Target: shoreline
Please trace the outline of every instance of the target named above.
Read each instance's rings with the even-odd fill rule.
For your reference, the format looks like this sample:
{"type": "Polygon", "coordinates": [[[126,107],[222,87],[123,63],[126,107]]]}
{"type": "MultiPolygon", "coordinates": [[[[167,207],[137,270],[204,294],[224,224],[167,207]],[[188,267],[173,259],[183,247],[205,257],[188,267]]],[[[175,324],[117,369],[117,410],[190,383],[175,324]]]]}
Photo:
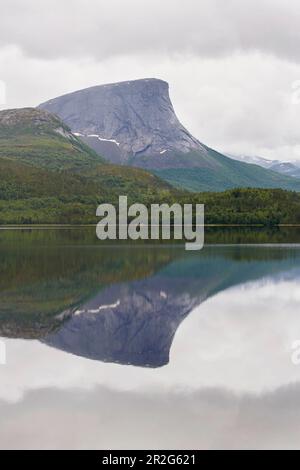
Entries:
{"type": "MultiPolygon", "coordinates": [[[[11,225],[0,225],[0,230],[19,229],[73,229],[90,228],[98,226],[96,224],[19,224],[13,224],[11,225]]],[[[269,226],[261,224],[205,224],[204,227],[207,228],[254,228],[262,228],[266,229],[279,228],[295,228],[299,227],[300,229],[300,224],[281,224],[273,225],[269,226]]]]}

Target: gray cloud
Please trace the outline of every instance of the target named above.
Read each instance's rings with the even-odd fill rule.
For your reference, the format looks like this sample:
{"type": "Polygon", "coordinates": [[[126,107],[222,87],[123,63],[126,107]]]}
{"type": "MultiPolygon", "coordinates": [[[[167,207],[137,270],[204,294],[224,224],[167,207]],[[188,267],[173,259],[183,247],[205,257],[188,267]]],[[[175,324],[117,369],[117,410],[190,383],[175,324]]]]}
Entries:
{"type": "Polygon", "coordinates": [[[249,1],[231,0],[187,0],[183,3],[177,0],[128,0],[124,1],[116,0],[105,1],[101,0],[73,0],[72,4],[55,0],[45,0],[41,2],[34,0],[12,0],[1,2],[1,16],[0,45],[17,45],[27,54],[36,57],[48,58],[90,56],[99,60],[116,55],[145,53],[149,52],[168,55],[185,54],[214,57],[231,53],[235,51],[259,51],[272,54],[282,58],[296,61],[300,61],[299,38],[300,9],[298,0],[253,0],[249,1]]]}
{"type": "Polygon", "coordinates": [[[125,392],[120,392],[102,387],[98,387],[90,391],[71,390],[63,391],[51,388],[28,392],[20,402],[13,404],[0,402],[1,421],[0,426],[0,449],[146,449],[279,449],[299,449],[300,413],[299,384],[294,384],[269,393],[258,395],[249,394],[237,395],[221,388],[205,389],[187,394],[176,392],[165,394],[125,392]]]}

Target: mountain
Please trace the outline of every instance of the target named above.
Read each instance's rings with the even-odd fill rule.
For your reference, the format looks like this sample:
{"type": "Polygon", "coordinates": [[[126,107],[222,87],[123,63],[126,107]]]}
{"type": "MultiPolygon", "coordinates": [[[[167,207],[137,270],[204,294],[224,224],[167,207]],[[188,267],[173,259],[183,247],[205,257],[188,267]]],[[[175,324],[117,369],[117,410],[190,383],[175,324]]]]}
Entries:
{"type": "Polygon", "coordinates": [[[89,178],[89,182],[101,183],[101,190],[109,190],[111,194],[123,188],[125,191],[129,183],[133,190],[143,189],[148,192],[152,190],[169,190],[169,186],[150,173],[140,169],[107,164],[106,161],[80,139],[72,133],[70,129],[61,119],[45,110],[29,108],[0,111],[0,161],[2,166],[8,163],[12,169],[12,162],[28,165],[49,171],[64,172],[71,177],[79,177],[89,178]]]}
{"type": "Polygon", "coordinates": [[[170,183],[175,187],[195,192],[201,192],[212,191],[216,192],[236,188],[255,188],[274,189],[278,188],[287,189],[293,191],[300,191],[300,179],[293,178],[289,176],[281,175],[274,171],[266,169],[254,164],[249,164],[233,160],[211,149],[210,150],[209,160],[205,162],[200,160],[198,153],[193,152],[186,154],[184,158],[188,162],[186,167],[165,168],[160,170],[154,169],[153,171],[156,175],[170,183]]]}
{"type": "Polygon", "coordinates": [[[154,166],[160,167],[160,162],[168,158],[168,154],[173,151],[185,153],[194,150],[207,154],[207,149],[183,127],[176,116],[169,96],[167,83],[157,79],[143,79],[94,87],[68,94],[41,104],[40,108],[45,109],[57,115],[70,126],[74,133],[80,136],[100,153],[104,154],[110,160],[125,164],[139,164],[142,160],[148,165],[150,159],[154,166]]]}
{"type": "Polygon", "coordinates": [[[238,155],[226,154],[232,159],[251,164],[255,164],[267,169],[277,172],[277,173],[296,178],[300,178],[300,162],[288,162],[277,160],[270,160],[263,157],[258,156],[238,155]]]}
{"type": "Polygon", "coordinates": [[[235,161],[203,144],[189,133],[178,120],[171,102],[168,83],[157,79],[142,79],[132,81],[96,86],[64,95],[41,104],[40,107],[60,117],[72,130],[74,134],[109,161],[148,169],[177,188],[193,191],[218,191],[238,187],[281,188],[300,191],[300,182],[257,166],[235,161]]]}
{"type": "Polygon", "coordinates": [[[103,163],[103,159],[88,146],[75,136],[71,132],[70,128],[57,117],[46,111],[30,108],[25,108],[0,111],[0,157],[3,157],[20,162],[52,170],[70,170],[75,171],[81,169],[87,168],[92,165],[103,163]]]}
{"type": "MultiPolygon", "coordinates": [[[[148,205],[152,203],[206,203],[206,223],[258,223],[272,225],[279,223],[297,223],[299,219],[299,194],[280,190],[245,189],[221,193],[193,194],[177,191],[159,178],[144,169],[106,163],[92,150],[79,140],[60,119],[46,111],[27,108],[0,112],[0,224],[95,224],[98,220],[95,215],[97,205],[103,202],[118,203],[119,194],[127,194],[130,204],[138,201],[148,205]]],[[[197,170],[204,172],[204,168],[181,169],[183,178],[185,171],[190,171],[190,183],[195,176],[197,170]]],[[[232,164],[244,166],[250,170],[257,167],[229,160],[232,164]]],[[[217,174],[210,186],[216,185],[219,191],[217,174]]],[[[218,178],[226,177],[225,168],[223,164],[223,172],[218,178]]],[[[230,177],[230,166],[227,173],[230,177]]]]}
{"type": "Polygon", "coordinates": [[[152,174],[142,169],[106,164],[102,158],[73,134],[68,127],[57,117],[44,110],[27,108],[23,109],[0,111],[0,224],[31,223],[84,223],[88,221],[95,221],[95,211],[98,204],[102,202],[116,203],[120,194],[127,194],[130,201],[147,201],[152,197],[157,200],[163,194],[169,194],[170,186],[152,174]]]}
{"type": "Polygon", "coordinates": [[[300,164],[299,166],[293,163],[289,162],[276,162],[271,166],[272,171],[278,172],[278,173],[287,175],[291,177],[300,178],[300,164]]]}

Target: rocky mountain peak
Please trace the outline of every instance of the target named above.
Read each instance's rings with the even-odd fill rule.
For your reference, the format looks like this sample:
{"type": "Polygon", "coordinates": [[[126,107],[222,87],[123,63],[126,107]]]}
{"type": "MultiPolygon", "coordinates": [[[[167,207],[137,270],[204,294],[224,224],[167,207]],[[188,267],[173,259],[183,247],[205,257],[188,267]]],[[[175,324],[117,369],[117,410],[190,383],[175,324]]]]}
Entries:
{"type": "Polygon", "coordinates": [[[132,159],[138,160],[139,157],[158,157],[162,159],[167,153],[175,151],[184,153],[205,148],[180,123],[174,111],[169,94],[169,86],[167,82],[154,78],[150,78],[104,85],[96,86],[59,97],[42,104],[40,108],[45,109],[57,115],[70,126],[73,132],[78,134],[96,150],[112,161],[124,163],[128,163],[132,159]]]}

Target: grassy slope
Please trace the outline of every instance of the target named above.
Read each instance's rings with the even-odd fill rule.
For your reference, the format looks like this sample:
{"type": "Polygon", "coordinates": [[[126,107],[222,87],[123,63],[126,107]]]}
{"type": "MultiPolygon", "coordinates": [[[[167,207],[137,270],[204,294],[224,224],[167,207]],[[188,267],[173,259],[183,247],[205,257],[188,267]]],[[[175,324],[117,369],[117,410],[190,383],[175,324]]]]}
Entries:
{"type": "Polygon", "coordinates": [[[55,116],[30,108],[26,108],[21,110],[13,110],[0,112],[0,156],[21,162],[53,170],[70,170],[75,171],[84,169],[104,162],[102,158],[75,136],[71,134],[70,129],[55,116]]]}
{"type": "Polygon", "coordinates": [[[235,161],[218,153],[209,148],[209,159],[204,159],[203,156],[199,157],[196,153],[191,153],[185,156],[187,164],[187,168],[173,168],[157,170],[152,170],[156,175],[168,182],[177,188],[184,189],[195,192],[206,191],[222,191],[233,188],[241,187],[264,188],[280,188],[295,191],[300,191],[300,180],[279,174],[270,170],[267,170],[257,165],[252,165],[241,162],[235,161]],[[193,164],[197,166],[192,168],[188,166],[193,164]]]}
{"type": "MultiPolygon", "coordinates": [[[[136,192],[139,197],[141,192],[169,189],[169,185],[145,170],[106,164],[104,159],[83,142],[71,133],[69,128],[58,118],[44,111],[30,108],[0,112],[0,158],[3,166],[8,165],[8,160],[13,161],[17,164],[25,164],[39,168],[78,175],[89,178],[93,183],[97,183],[102,191],[107,191],[110,195],[117,187],[136,192]]],[[[37,180],[36,185],[40,186],[37,180]]]]}

